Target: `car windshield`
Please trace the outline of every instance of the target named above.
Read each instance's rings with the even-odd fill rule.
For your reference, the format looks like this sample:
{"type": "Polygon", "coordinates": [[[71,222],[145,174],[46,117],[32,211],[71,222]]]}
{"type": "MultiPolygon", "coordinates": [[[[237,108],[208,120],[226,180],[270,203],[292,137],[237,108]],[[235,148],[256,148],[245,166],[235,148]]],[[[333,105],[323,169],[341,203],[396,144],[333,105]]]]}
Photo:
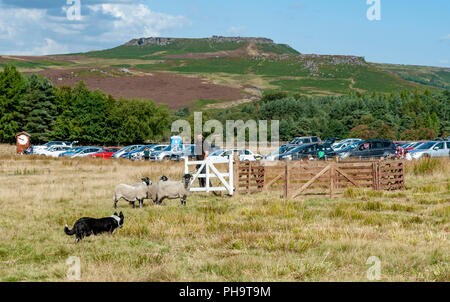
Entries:
{"type": "Polygon", "coordinates": [[[426,142],[428,143],[424,143],[416,148],[418,150],[424,150],[429,149],[436,143],[434,142],[426,142]]]}
{"type": "Polygon", "coordinates": [[[358,146],[358,142],[354,143],[342,149],[342,151],[349,151],[357,147],[358,146]]]}

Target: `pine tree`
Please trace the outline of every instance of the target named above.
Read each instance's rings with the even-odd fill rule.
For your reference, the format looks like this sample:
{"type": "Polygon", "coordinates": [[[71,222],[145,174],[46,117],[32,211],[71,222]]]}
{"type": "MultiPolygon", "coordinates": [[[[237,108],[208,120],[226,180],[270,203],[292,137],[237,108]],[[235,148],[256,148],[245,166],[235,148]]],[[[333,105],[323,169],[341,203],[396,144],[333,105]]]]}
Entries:
{"type": "Polygon", "coordinates": [[[46,78],[40,77],[34,74],[28,78],[28,83],[29,91],[27,97],[27,101],[24,107],[25,115],[25,121],[24,130],[31,134],[33,140],[41,142],[50,140],[53,127],[56,118],[57,110],[55,103],[55,90],[51,82],[46,78]]]}
{"type": "Polygon", "coordinates": [[[3,72],[0,72],[0,142],[14,142],[15,134],[24,129],[21,129],[24,123],[24,117],[23,110],[27,89],[27,84],[20,72],[18,72],[14,66],[6,65],[3,72]]]}

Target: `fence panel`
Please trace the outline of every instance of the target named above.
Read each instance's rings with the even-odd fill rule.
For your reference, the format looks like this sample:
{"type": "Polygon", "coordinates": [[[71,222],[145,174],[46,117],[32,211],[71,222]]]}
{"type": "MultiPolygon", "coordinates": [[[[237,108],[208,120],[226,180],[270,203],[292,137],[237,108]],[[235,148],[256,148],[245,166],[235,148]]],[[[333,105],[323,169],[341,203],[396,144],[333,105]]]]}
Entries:
{"type": "Polygon", "coordinates": [[[367,188],[371,188],[375,190],[399,190],[404,189],[404,167],[403,162],[397,161],[360,161],[342,162],[320,161],[311,162],[292,161],[270,163],[264,162],[237,162],[236,171],[236,191],[243,194],[249,194],[264,191],[282,191],[286,198],[294,198],[302,194],[328,194],[332,196],[336,193],[342,192],[350,187],[367,188]]]}

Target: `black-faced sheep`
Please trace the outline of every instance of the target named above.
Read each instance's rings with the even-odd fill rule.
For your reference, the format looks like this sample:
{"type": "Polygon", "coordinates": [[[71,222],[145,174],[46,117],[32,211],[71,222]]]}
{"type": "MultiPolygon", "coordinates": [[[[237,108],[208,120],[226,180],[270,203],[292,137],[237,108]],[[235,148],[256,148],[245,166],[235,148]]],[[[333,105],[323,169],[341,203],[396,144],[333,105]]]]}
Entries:
{"type": "Polygon", "coordinates": [[[181,198],[181,205],[186,205],[186,199],[190,192],[190,182],[192,178],[192,174],[187,174],[183,176],[182,181],[175,181],[163,180],[168,178],[161,177],[157,184],[157,196],[155,203],[160,205],[164,199],[172,199],[181,198]]]}

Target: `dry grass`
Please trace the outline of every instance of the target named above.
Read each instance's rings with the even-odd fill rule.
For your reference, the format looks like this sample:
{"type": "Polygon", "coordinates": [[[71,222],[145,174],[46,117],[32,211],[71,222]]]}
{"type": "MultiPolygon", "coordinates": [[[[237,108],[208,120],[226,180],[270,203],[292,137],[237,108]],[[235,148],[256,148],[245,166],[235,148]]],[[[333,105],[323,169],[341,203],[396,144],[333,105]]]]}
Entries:
{"type": "Polygon", "coordinates": [[[70,256],[81,257],[82,281],[341,281],[366,281],[367,259],[373,255],[381,259],[381,281],[449,281],[449,227],[450,187],[448,170],[426,175],[409,174],[407,178],[407,190],[400,192],[381,192],[350,190],[342,197],[283,201],[277,192],[235,198],[217,197],[196,194],[188,198],[187,207],[181,207],[179,201],[166,201],[163,206],[155,206],[147,200],[145,209],[133,209],[124,201],[119,202],[119,209],[125,213],[125,226],[113,236],[106,235],[89,238],[77,244],[63,232],[64,223],[71,225],[82,216],[103,217],[114,213],[112,193],[115,185],[122,182],[131,183],[148,174],[154,182],[162,173],[176,179],[183,173],[182,164],[135,163],[128,161],[85,159],[53,159],[15,156],[11,146],[0,146],[0,281],[64,281],[67,268],[65,261],[70,256]]]}

